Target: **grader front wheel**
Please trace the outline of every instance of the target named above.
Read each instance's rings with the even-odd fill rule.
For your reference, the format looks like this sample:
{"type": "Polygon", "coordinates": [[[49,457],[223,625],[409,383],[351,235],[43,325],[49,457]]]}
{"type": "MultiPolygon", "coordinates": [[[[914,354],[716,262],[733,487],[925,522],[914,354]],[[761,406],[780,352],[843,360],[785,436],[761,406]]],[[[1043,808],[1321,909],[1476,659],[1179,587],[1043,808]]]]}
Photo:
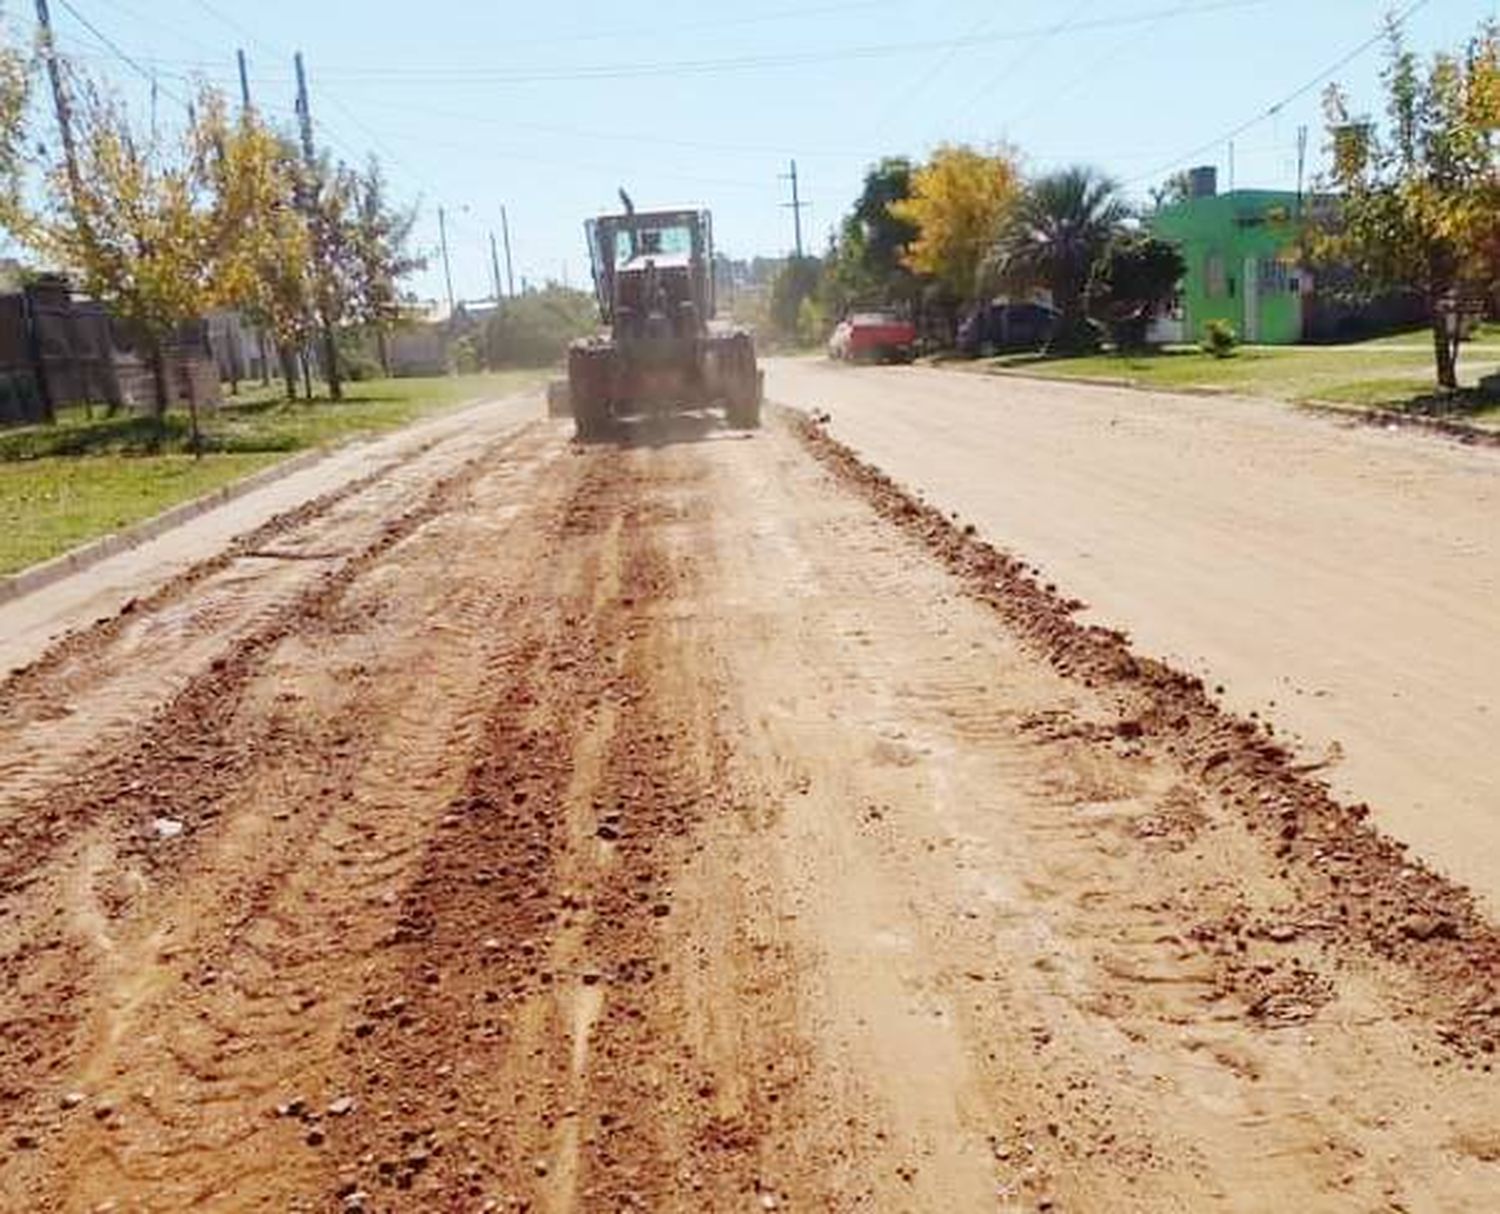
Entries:
{"type": "Polygon", "coordinates": [[[591,441],[604,436],[608,429],[610,417],[610,388],[612,380],[612,351],[606,348],[576,347],[569,351],[568,386],[575,426],[575,436],[581,441],[591,441]]]}
{"type": "Polygon", "coordinates": [[[763,392],[763,373],[756,366],[753,346],[748,336],[739,336],[731,344],[727,383],[726,421],[730,427],[736,429],[757,429],[761,423],[761,407],[763,392]]]}

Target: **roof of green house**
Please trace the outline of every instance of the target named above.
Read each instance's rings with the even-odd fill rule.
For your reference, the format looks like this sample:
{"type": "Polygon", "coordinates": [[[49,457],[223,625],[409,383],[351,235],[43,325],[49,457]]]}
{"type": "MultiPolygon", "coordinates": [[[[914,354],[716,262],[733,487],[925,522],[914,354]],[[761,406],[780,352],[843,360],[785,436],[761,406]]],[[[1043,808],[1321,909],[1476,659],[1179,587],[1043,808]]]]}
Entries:
{"type": "Polygon", "coordinates": [[[1170,231],[1184,225],[1219,222],[1242,216],[1261,217],[1273,209],[1285,209],[1289,218],[1298,201],[1298,195],[1293,191],[1262,189],[1242,189],[1229,192],[1183,200],[1168,206],[1146,217],[1146,226],[1170,231]]]}

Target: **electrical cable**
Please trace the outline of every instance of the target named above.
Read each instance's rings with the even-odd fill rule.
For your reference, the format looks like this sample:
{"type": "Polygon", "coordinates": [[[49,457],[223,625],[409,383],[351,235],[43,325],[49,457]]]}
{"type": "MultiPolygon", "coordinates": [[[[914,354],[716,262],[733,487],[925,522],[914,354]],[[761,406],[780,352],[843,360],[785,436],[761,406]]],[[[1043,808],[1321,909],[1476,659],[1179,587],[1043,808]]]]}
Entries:
{"type": "Polygon", "coordinates": [[[1389,17],[1382,29],[1361,43],[1308,81],[1267,108],[1225,133],[1167,162],[1157,169],[1129,179],[1122,184],[1127,187],[1148,180],[1158,179],[1181,164],[1192,160],[1240,135],[1268,118],[1274,117],[1286,106],[1304,96],[1385,38],[1389,30],[1400,26],[1418,11],[1426,6],[1431,0],[1414,0],[1405,9],[1389,17]]]}
{"type": "Polygon", "coordinates": [[[190,103],[161,86],[152,71],[144,67],[124,51],[110,38],[101,31],[87,18],[81,14],[69,0],[58,0],[61,7],[99,42],[161,92],[184,107],[190,103]]]}
{"type": "MultiPolygon", "coordinates": [[[[969,45],[1027,41],[1054,31],[1054,24],[980,35],[864,45],[832,49],[698,59],[648,62],[631,61],[525,72],[494,68],[339,66],[320,66],[320,76],[350,86],[426,85],[437,81],[447,85],[499,85],[701,75],[750,70],[818,65],[832,62],[905,56],[969,45]]],[[[1100,17],[1071,26],[1075,32],[1132,27],[1172,17],[1262,6],[1273,0],[1215,0],[1209,3],[1180,3],[1134,13],[1100,17]]],[[[200,67],[194,61],[156,60],[170,66],[200,67]]]]}
{"type": "Polygon", "coordinates": [[[1004,81],[1009,78],[1055,36],[1075,26],[1080,15],[1093,5],[1096,0],[1082,0],[1064,18],[1016,54],[977,91],[963,106],[966,111],[985,98],[1004,81]]]}
{"type": "Polygon", "coordinates": [[[914,83],[891,100],[873,128],[876,138],[885,132],[892,120],[905,110],[949,65],[965,45],[971,44],[976,37],[989,30],[1001,16],[1000,11],[993,11],[973,24],[963,44],[956,43],[946,48],[938,58],[914,83]]]}

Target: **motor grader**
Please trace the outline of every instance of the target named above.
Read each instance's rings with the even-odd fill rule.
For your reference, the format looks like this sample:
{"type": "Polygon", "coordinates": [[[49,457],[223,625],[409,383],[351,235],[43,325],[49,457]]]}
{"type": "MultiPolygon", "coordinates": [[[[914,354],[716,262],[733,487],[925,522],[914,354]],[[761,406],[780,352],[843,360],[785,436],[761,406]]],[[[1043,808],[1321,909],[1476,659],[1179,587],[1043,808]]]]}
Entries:
{"type": "Polygon", "coordinates": [[[661,416],[722,406],[729,426],[747,430],[759,426],[763,384],[749,330],[716,320],[711,215],[704,209],[637,211],[622,190],[625,212],[587,220],[585,230],[597,300],[606,329],[602,333],[574,341],[569,347],[566,398],[581,440],[606,436],[618,419],[635,416],[661,416]]]}

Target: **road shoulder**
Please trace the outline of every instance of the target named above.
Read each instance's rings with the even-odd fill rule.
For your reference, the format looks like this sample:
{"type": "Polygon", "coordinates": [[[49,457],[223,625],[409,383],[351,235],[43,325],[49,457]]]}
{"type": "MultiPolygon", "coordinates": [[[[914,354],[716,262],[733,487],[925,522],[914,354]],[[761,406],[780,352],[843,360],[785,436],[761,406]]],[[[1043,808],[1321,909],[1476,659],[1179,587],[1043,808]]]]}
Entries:
{"type": "Polygon", "coordinates": [[[480,442],[539,414],[534,391],[494,399],[479,400],[373,440],[302,454],[194,501],[173,508],[119,534],[94,542],[0,582],[0,673],[35,661],[59,636],[119,612],[131,600],[146,597],[199,562],[216,555],[236,537],[312,500],[387,470],[435,446],[465,436],[480,442]]]}

